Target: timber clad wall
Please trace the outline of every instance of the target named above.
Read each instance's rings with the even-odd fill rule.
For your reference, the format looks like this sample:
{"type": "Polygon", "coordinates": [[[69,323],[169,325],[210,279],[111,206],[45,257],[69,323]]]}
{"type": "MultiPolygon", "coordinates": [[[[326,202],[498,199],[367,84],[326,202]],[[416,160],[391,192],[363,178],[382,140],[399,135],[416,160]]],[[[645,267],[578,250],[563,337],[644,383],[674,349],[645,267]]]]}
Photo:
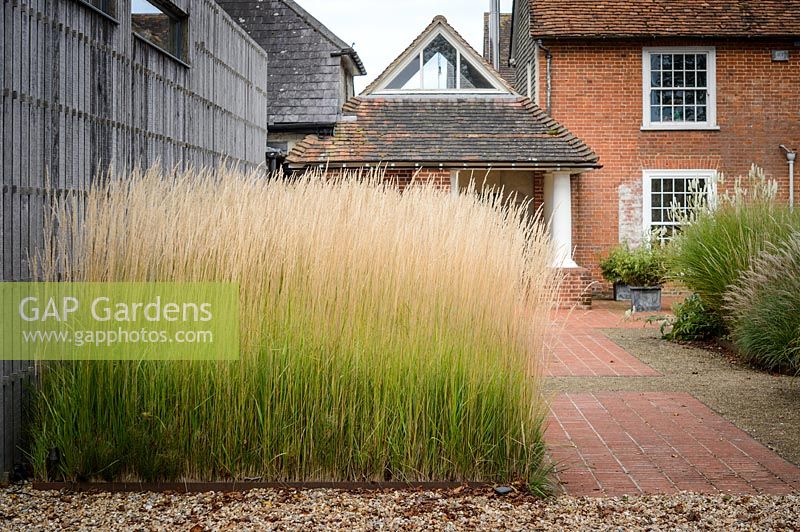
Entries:
{"type": "MultiPolygon", "coordinates": [[[[211,0],[172,0],[176,6],[188,14],[187,53],[185,65],[131,34],[130,0],[115,0],[116,22],[76,0],[5,0],[0,32],[3,61],[0,78],[3,90],[0,163],[2,167],[2,201],[0,208],[3,235],[0,265],[3,281],[21,281],[30,278],[28,259],[40,250],[42,239],[42,220],[54,194],[87,189],[95,176],[111,167],[120,176],[136,165],[146,167],[160,161],[165,167],[215,165],[224,158],[245,168],[254,168],[264,162],[267,130],[267,54],[211,0]]],[[[21,457],[12,443],[18,441],[21,386],[29,374],[28,363],[0,363],[2,390],[0,397],[0,427],[3,443],[0,458],[0,474],[21,457]]]]}
{"type": "MultiPolygon", "coordinates": [[[[528,94],[528,70],[530,65],[532,77],[535,76],[536,65],[535,60],[535,43],[530,33],[530,7],[529,2],[517,2],[513,15],[513,32],[511,38],[511,57],[515,62],[515,87],[518,92],[529,97],[535,101],[535,94],[528,94]]],[[[532,89],[535,83],[531,82],[532,89]]]]}

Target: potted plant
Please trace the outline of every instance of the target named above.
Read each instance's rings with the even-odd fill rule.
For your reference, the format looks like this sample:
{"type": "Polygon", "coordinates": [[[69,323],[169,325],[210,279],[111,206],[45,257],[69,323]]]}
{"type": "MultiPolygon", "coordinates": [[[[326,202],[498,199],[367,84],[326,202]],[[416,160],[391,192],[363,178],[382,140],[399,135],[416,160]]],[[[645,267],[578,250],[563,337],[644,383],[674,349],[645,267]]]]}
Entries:
{"type": "Polygon", "coordinates": [[[663,249],[658,245],[654,245],[646,245],[620,254],[618,258],[617,271],[622,282],[630,287],[631,297],[631,307],[633,312],[656,312],[661,310],[661,287],[667,275],[663,249]]]}
{"type": "Polygon", "coordinates": [[[603,276],[613,287],[613,299],[617,301],[629,301],[631,297],[629,286],[622,282],[619,268],[622,259],[630,253],[629,245],[626,243],[614,247],[606,258],[600,261],[601,272],[603,276]]]}

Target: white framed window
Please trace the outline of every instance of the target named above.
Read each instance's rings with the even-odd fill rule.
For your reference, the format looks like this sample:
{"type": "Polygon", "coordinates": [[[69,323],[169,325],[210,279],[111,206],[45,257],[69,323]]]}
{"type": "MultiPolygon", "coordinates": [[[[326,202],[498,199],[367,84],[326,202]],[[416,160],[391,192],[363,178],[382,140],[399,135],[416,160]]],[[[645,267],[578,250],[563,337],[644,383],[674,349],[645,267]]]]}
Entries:
{"type": "Polygon", "coordinates": [[[716,94],[716,49],[712,47],[670,47],[666,48],[643,48],[643,130],[666,130],[719,129],[717,125],[716,94]]]}
{"type": "Polygon", "coordinates": [[[706,169],[694,170],[643,170],[643,228],[646,234],[657,234],[663,243],[668,241],[678,232],[685,221],[700,209],[713,204],[716,193],[716,170],[706,169]]]}
{"type": "Polygon", "coordinates": [[[441,34],[437,34],[419,53],[416,57],[387,84],[386,89],[390,90],[421,91],[478,90],[494,89],[493,84],[449,41],[441,34]]]}
{"type": "Polygon", "coordinates": [[[401,64],[385,75],[386,80],[378,84],[375,94],[433,93],[504,93],[508,91],[494,75],[488,70],[467,50],[443,28],[439,28],[422,41],[401,64]]]}

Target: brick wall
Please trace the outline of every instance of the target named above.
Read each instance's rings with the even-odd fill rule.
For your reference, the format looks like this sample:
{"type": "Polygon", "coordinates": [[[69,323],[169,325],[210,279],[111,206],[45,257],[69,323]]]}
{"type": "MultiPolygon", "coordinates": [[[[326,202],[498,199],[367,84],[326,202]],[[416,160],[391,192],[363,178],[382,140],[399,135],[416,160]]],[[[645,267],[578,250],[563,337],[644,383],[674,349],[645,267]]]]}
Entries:
{"type": "Polygon", "coordinates": [[[569,268],[561,270],[562,279],[559,285],[558,296],[558,307],[564,309],[575,309],[587,310],[591,308],[592,302],[592,276],[590,270],[583,268],[569,268]]]}
{"type": "MultiPolygon", "coordinates": [[[[780,201],[788,199],[788,166],[779,144],[800,149],[800,49],[791,41],[707,41],[689,40],[649,41],[544,42],[552,51],[552,115],[596,151],[604,168],[574,179],[573,198],[574,242],[577,248],[576,261],[591,270],[595,280],[600,280],[598,258],[620,240],[642,235],[642,169],[717,169],[732,179],[747,173],[752,163],[762,166],[770,177],[778,180],[780,201]],[[642,49],[646,46],[715,46],[717,59],[717,117],[720,131],[642,131],[642,49]],[[785,63],[771,61],[771,50],[790,50],[791,60],[785,63]]],[[[545,87],[544,71],[537,81],[545,87]]]]}
{"type": "Polygon", "coordinates": [[[449,189],[451,185],[451,173],[449,169],[429,168],[391,168],[386,170],[385,174],[385,178],[394,182],[402,189],[411,184],[412,180],[420,182],[432,182],[438,188],[449,189]]]}

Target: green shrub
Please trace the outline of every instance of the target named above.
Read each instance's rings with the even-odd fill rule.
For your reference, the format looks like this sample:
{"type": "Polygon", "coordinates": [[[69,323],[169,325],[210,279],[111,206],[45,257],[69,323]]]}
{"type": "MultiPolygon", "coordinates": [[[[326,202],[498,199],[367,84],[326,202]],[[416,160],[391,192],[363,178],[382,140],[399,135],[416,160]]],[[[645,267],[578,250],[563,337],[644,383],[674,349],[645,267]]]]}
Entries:
{"type": "Polygon", "coordinates": [[[50,364],[43,369],[32,428],[32,459],[37,479],[47,478],[47,451],[57,447],[61,457],[56,476],[70,480],[100,478],[119,480],[239,480],[256,477],[269,481],[526,481],[538,491],[545,485],[543,425],[547,410],[541,393],[540,368],[554,285],[550,243],[542,224],[528,217],[526,206],[514,207],[488,195],[455,194],[416,184],[401,191],[376,175],[323,179],[318,174],[292,180],[265,180],[260,173],[200,172],[163,176],[155,172],[111,180],[92,189],[76,215],[67,204],[59,209],[56,244],[74,247],[54,250],[45,270],[78,281],[234,281],[240,283],[241,358],[236,362],[83,362],[50,364]]]}
{"type": "Polygon", "coordinates": [[[725,335],[725,327],[724,323],[717,313],[709,312],[700,296],[693,294],[680,303],[676,303],[673,308],[674,317],[662,326],[662,333],[665,339],[673,341],[690,341],[707,340],[725,335]]]}
{"type": "Polygon", "coordinates": [[[719,209],[702,214],[673,241],[668,262],[675,279],[701,296],[709,312],[722,313],[724,295],[738,280],[741,274],[749,268],[753,259],[770,243],[779,245],[786,241],[791,234],[800,227],[800,211],[792,213],[785,207],[766,202],[757,202],[744,205],[722,205],[719,209]]]}
{"type": "Polygon", "coordinates": [[[610,251],[608,256],[600,261],[601,274],[603,275],[604,279],[611,283],[616,283],[621,282],[620,265],[630,251],[628,244],[627,243],[615,247],[610,251]]]}
{"type": "Polygon", "coordinates": [[[664,259],[664,252],[659,244],[645,245],[635,249],[630,249],[625,245],[613,252],[616,273],[620,282],[632,287],[654,287],[663,284],[667,272],[664,259]]]}
{"type": "Polygon", "coordinates": [[[741,274],[749,268],[753,259],[771,243],[777,245],[784,243],[794,231],[800,229],[800,210],[791,212],[787,206],[777,205],[774,201],[774,183],[766,181],[761,171],[754,167],[749,177],[749,189],[744,188],[738,179],[732,191],[722,196],[716,209],[705,209],[700,211],[670,244],[667,262],[671,278],[700,295],[707,310],[723,316],[723,298],[728,289],[737,282],[741,274]]]}
{"type": "Polygon", "coordinates": [[[725,297],[725,307],[730,317],[732,339],[745,357],[752,363],[768,370],[800,374],[800,232],[780,248],[773,246],[757,258],[725,297]]]}

